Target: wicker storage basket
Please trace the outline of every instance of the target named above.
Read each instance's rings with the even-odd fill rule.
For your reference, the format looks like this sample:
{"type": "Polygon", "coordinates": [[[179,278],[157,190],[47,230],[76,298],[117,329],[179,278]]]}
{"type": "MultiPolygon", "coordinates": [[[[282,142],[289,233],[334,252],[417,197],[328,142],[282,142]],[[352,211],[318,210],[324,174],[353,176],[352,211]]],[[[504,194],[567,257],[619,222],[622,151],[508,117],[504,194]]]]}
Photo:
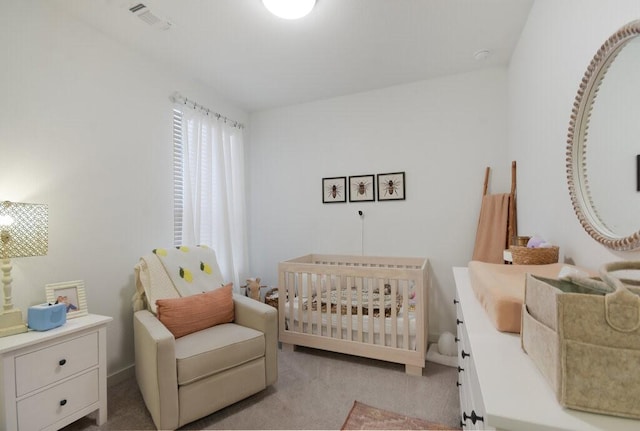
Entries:
{"type": "Polygon", "coordinates": [[[273,289],[268,290],[265,295],[265,303],[277,309],[278,307],[278,288],[271,288],[273,289]]]}
{"type": "Polygon", "coordinates": [[[557,263],[559,258],[559,247],[555,246],[548,248],[531,248],[520,246],[511,246],[509,250],[512,256],[512,263],[522,265],[537,265],[557,263]]]}

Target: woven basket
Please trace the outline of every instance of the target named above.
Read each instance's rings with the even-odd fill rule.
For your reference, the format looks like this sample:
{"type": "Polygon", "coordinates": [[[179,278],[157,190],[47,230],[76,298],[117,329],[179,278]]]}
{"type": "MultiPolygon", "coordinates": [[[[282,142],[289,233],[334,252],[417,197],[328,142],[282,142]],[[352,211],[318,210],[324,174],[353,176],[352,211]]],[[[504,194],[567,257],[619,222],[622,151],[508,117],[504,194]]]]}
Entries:
{"type": "Polygon", "coordinates": [[[268,290],[265,295],[265,303],[277,309],[278,307],[278,288],[271,288],[273,289],[268,290]]]}
{"type": "Polygon", "coordinates": [[[548,248],[531,248],[520,246],[511,246],[509,250],[512,256],[512,263],[522,265],[537,265],[557,263],[559,258],[559,247],[555,246],[548,248]]]}

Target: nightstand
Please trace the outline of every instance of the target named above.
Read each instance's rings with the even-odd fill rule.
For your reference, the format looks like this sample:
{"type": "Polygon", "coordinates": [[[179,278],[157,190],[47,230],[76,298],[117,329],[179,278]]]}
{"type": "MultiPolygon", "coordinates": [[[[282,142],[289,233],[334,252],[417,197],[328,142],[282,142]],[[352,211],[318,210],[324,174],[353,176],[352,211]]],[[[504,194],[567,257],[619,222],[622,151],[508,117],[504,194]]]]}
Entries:
{"type": "Polygon", "coordinates": [[[56,430],[94,411],[98,410],[97,425],[105,423],[107,418],[106,373],[106,327],[112,317],[89,314],[89,315],[68,320],[63,326],[47,331],[34,331],[0,338],[0,377],[2,381],[0,412],[0,429],[13,430],[56,430]]]}

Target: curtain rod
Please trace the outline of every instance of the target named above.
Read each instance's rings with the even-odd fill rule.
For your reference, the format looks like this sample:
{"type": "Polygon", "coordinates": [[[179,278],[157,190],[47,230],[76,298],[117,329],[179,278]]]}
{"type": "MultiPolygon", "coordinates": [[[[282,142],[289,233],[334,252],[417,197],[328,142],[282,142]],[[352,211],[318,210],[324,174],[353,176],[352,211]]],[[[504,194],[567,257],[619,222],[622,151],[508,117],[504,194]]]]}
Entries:
{"type": "Polygon", "coordinates": [[[178,92],[174,92],[170,97],[170,100],[175,103],[182,103],[195,109],[199,109],[203,111],[208,115],[212,115],[219,119],[222,119],[225,123],[229,122],[231,126],[240,129],[244,129],[245,126],[239,122],[229,118],[206,107],[198,103],[193,100],[189,99],[178,92]]]}

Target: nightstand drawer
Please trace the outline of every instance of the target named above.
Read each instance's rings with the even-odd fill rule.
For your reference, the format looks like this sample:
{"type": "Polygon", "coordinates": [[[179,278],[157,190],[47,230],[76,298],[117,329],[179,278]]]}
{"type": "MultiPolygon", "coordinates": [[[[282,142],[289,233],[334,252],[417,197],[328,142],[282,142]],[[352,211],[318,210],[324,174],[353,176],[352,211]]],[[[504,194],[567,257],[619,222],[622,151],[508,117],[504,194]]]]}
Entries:
{"type": "Polygon", "coordinates": [[[98,370],[96,369],[17,402],[18,426],[20,430],[38,430],[55,423],[80,410],[98,402],[99,396],[99,383],[98,370]]]}
{"type": "Polygon", "coordinates": [[[18,397],[87,369],[98,364],[98,333],[94,332],[84,336],[50,346],[15,357],[16,377],[16,396],[18,397]]]}

